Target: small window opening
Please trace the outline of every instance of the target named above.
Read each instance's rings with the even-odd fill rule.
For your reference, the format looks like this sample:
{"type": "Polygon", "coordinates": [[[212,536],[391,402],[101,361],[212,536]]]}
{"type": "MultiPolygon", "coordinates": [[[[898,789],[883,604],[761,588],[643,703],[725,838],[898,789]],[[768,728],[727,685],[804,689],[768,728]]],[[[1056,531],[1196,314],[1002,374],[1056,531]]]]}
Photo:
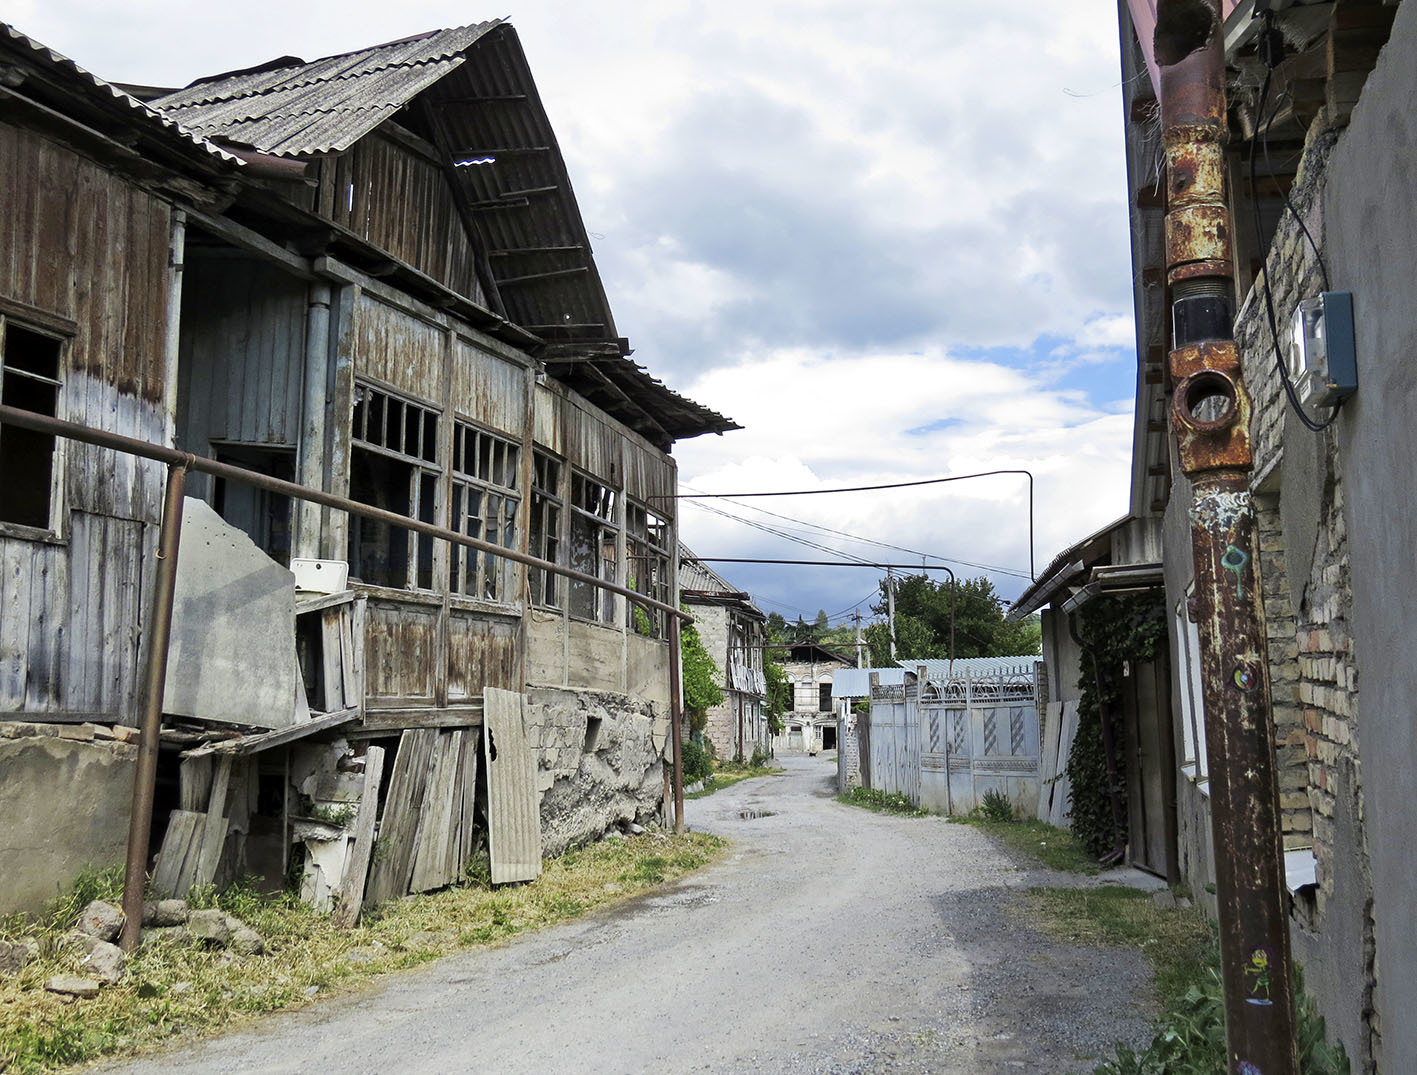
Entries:
{"type": "Polygon", "coordinates": [[[599,748],[603,722],[603,718],[590,716],[587,720],[587,725],[583,748],[583,753],[592,754],[599,748]]]}
{"type": "MultiPolygon", "coordinates": [[[[55,443],[54,436],[7,425],[0,427],[0,463],[6,478],[0,485],[0,521],[42,529],[51,528],[55,443]]],[[[0,398],[4,404],[57,418],[62,341],[0,319],[0,398]]]]}

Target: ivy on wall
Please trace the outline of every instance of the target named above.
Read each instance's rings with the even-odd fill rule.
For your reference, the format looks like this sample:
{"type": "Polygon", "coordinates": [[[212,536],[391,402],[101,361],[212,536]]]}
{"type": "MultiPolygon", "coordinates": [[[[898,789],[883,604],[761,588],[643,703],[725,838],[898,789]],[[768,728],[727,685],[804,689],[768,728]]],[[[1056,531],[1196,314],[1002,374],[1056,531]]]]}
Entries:
{"type": "Polygon", "coordinates": [[[683,704],[690,717],[690,733],[697,735],[706,727],[707,709],[722,704],[724,697],[717,680],[717,668],[705,647],[697,630],[692,624],[686,624],[681,630],[681,655],[683,679],[683,704]]]}
{"type": "Polygon", "coordinates": [[[1113,794],[1126,804],[1125,730],[1121,715],[1123,665],[1152,661],[1167,643],[1164,603],[1158,594],[1142,594],[1098,598],[1083,606],[1077,618],[1082,650],[1080,665],[1078,728],[1066,766],[1071,785],[1071,828],[1092,854],[1099,858],[1124,845],[1128,835],[1125,808],[1114,815],[1113,794]],[[1109,774],[1102,724],[1103,707],[1111,719],[1116,775],[1109,774]]]}

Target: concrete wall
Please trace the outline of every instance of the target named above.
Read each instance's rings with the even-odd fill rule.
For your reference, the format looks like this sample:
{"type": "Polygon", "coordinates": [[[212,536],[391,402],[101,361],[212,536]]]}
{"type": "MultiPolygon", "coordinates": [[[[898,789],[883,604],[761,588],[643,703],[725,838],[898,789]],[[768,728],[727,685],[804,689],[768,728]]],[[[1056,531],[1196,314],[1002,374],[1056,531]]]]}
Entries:
{"type": "Polygon", "coordinates": [[[1391,36],[1332,155],[1322,203],[1325,246],[1333,287],[1353,291],[1360,388],[1335,425],[1346,492],[1344,510],[1350,547],[1353,643],[1362,659],[1359,759],[1339,770],[1340,782],[1360,775],[1362,796],[1356,804],[1341,785],[1335,817],[1335,841],[1343,833],[1344,811],[1355,805],[1362,830],[1351,842],[1370,853],[1375,956],[1379,979],[1374,998],[1374,1064],[1384,1071],[1417,1071],[1417,918],[1417,878],[1408,849],[1417,826],[1417,801],[1413,794],[1413,765],[1417,755],[1417,675],[1410,590],[1417,497],[1417,378],[1413,374],[1417,343],[1417,319],[1413,315],[1413,281],[1417,279],[1417,96],[1417,3],[1399,7],[1391,36]]]}
{"type": "Polygon", "coordinates": [[[669,718],[641,699],[607,692],[529,688],[525,716],[528,740],[537,758],[537,788],[540,799],[543,854],[553,856],[597,838],[618,823],[647,823],[658,819],[663,801],[663,762],[670,729],[669,718]]]}
{"type": "MultiPolygon", "coordinates": [[[[38,914],[86,868],[121,866],[125,856],[137,748],[125,744],[76,741],[48,735],[0,739],[0,819],[0,914],[18,912],[38,914]]],[[[7,735],[17,730],[16,725],[0,725],[0,731],[7,735]]]]}

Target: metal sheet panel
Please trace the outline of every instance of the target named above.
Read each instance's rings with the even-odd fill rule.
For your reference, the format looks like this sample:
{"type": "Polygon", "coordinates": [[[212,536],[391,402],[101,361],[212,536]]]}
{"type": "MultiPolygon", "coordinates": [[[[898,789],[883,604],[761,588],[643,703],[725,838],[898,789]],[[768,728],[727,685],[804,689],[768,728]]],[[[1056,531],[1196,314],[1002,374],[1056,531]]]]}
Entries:
{"type": "Polygon", "coordinates": [[[493,355],[459,337],[454,345],[453,388],[452,405],[458,414],[488,428],[510,435],[519,440],[525,423],[527,369],[493,355]]]}
{"type": "Polygon", "coordinates": [[[488,776],[489,843],[493,884],[535,879],[541,873],[541,839],[536,779],[536,762],[525,733],[522,694],[494,688],[484,690],[484,762],[488,776]]]}

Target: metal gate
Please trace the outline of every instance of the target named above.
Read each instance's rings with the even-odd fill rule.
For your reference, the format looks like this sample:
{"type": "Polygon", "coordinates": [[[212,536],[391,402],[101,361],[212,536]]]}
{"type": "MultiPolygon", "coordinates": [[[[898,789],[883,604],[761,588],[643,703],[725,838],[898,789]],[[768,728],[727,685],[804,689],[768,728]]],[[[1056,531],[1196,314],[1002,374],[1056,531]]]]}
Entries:
{"type": "Polygon", "coordinates": [[[906,689],[920,694],[918,709],[921,729],[919,805],[932,811],[954,814],[968,813],[991,788],[1003,793],[1027,817],[1036,813],[1040,783],[1040,734],[1035,665],[1031,663],[984,674],[967,671],[953,678],[933,680],[906,689]]]}
{"type": "Polygon", "coordinates": [[[911,802],[918,804],[920,789],[920,727],[917,712],[916,693],[913,687],[895,685],[891,686],[873,686],[869,719],[869,770],[862,776],[869,780],[868,786],[877,790],[905,795],[911,802]]]}

